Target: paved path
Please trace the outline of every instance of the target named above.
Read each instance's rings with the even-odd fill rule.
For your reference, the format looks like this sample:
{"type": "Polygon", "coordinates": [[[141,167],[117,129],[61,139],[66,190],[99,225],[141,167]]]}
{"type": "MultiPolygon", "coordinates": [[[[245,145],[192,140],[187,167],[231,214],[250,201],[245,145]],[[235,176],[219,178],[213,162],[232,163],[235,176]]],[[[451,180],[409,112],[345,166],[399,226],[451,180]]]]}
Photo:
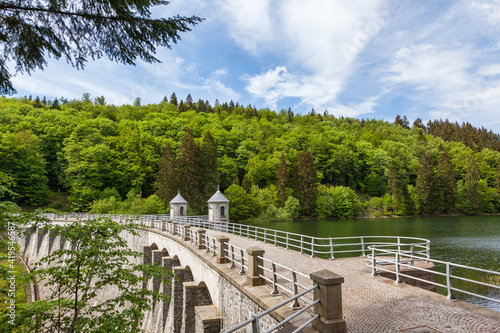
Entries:
{"type": "MultiPolygon", "coordinates": [[[[342,287],[343,311],[347,326],[348,332],[362,332],[371,333],[394,332],[430,333],[437,332],[470,333],[474,332],[495,333],[500,333],[500,313],[485,309],[460,301],[449,301],[442,295],[407,285],[395,285],[392,280],[378,276],[373,278],[366,258],[346,258],[331,260],[315,258],[258,241],[229,234],[229,243],[244,249],[252,245],[258,245],[266,251],[264,257],[277,262],[301,272],[307,274],[324,269],[330,270],[344,277],[345,281],[342,287]]],[[[208,235],[216,237],[223,233],[207,230],[208,235]]]]}

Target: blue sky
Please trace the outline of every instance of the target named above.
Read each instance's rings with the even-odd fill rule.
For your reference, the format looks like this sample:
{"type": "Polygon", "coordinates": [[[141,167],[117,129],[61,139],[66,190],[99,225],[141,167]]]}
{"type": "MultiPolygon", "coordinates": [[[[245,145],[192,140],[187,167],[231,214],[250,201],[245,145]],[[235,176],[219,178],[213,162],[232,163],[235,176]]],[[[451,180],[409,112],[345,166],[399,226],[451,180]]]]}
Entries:
{"type": "Polygon", "coordinates": [[[474,125],[500,132],[500,1],[461,1],[307,0],[272,1],[268,0],[172,0],[170,5],[154,10],[157,16],[197,15],[206,19],[182,36],[182,40],[171,49],[158,49],[157,54],[162,64],[147,64],[139,61],[135,67],[113,63],[106,59],[88,62],[85,70],[76,70],[64,61],[50,60],[44,71],[38,70],[30,76],[19,74],[12,80],[21,97],[30,94],[50,97],[80,98],[86,91],[94,97],[104,95],[109,103],[118,105],[131,103],[139,96],[143,104],[159,102],[174,91],[179,99],[184,99],[189,92],[195,101],[199,99],[222,102],[232,100],[241,104],[276,110],[292,108],[295,113],[306,113],[313,108],[318,112],[325,111],[340,116],[393,120],[397,114],[406,115],[411,122],[420,116],[424,121],[441,118],[461,122],[468,121],[474,125]]]}

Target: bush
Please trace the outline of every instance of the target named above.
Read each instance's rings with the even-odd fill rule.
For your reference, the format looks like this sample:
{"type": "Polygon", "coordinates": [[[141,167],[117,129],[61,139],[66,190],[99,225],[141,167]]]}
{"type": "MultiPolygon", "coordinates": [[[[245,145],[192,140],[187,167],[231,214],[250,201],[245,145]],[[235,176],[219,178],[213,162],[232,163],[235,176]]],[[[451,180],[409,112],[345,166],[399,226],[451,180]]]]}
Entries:
{"type": "Polygon", "coordinates": [[[355,217],[360,210],[361,204],[355,192],[351,188],[342,186],[335,186],[333,187],[319,186],[319,197],[316,201],[316,212],[321,218],[330,217],[338,217],[342,219],[349,219],[355,217]]]}
{"type": "Polygon", "coordinates": [[[291,216],[290,216],[284,208],[277,208],[277,207],[273,205],[269,205],[264,213],[260,215],[257,219],[258,221],[263,222],[284,222],[292,220],[291,216]]]}
{"type": "Polygon", "coordinates": [[[292,219],[299,217],[301,208],[299,200],[290,195],[286,201],[284,205],[284,209],[287,213],[292,219]]]}
{"type": "Polygon", "coordinates": [[[253,197],[248,194],[240,185],[233,184],[225,190],[225,196],[230,200],[231,204],[231,208],[229,211],[229,216],[230,220],[235,221],[247,219],[256,216],[258,213],[258,205],[253,197]]]}

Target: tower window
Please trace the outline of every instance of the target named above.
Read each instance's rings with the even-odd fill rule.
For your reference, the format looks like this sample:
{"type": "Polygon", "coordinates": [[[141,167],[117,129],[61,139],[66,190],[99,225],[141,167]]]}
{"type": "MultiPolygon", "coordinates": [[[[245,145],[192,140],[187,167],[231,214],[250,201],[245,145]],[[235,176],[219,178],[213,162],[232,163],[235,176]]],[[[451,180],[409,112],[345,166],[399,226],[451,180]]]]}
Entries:
{"type": "Polygon", "coordinates": [[[184,207],[181,206],[180,209],[180,215],[184,215],[184,207]]]}
{"type": "Polygon", "coordinates": [[[225,208],[223,205],[220,210],[220,214],[222,218],[223,217],[225,216],[225,208]]]}

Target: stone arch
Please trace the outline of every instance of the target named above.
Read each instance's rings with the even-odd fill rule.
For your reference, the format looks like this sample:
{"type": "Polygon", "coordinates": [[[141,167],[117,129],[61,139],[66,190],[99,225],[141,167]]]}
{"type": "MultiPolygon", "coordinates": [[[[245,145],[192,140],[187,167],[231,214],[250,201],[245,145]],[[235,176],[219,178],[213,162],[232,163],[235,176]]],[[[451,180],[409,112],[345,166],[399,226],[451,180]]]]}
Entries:
{"type": "Polygon", "coordinates": [[[168,257],[169,255],[169,254],[168,250],[164,247],[161,251],[162,257],[168,257]]]}
{"type": "Polygon", "coordinates": [[[151,245],[151,249],[153,250],[157,250],[158,249],[158,245],[156,243],[152,243],[151,245]]]}
{"type": "Polygon", "coordinates": [[[205,282],[203,281],[201,281],[198,285],[199,298],[198,305],[202,306],[203,305],[211,305],[213,304],[211,296],[208,288],[205,282]]]}

